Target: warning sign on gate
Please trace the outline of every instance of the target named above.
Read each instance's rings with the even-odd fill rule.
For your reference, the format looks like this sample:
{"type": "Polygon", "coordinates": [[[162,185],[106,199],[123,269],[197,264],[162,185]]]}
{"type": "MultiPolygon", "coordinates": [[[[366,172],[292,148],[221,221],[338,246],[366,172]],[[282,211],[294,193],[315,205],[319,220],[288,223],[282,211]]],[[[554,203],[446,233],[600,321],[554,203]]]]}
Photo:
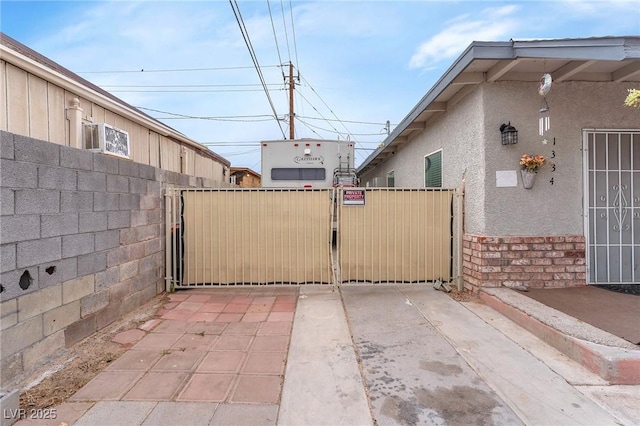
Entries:
{"type": "Polygon", "coordinates": [[[365,188],[359,188],[357,189],[343,189],[343,205],[365,205],[365,188]]]}

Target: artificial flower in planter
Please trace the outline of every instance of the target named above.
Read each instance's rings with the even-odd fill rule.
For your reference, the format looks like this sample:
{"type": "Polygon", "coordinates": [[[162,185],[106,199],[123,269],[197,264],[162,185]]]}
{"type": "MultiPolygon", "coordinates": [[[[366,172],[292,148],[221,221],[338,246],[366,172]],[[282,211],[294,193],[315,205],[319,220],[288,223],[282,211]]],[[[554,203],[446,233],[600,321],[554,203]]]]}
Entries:
{"type": "Polygon", "coordinates": [[[545,157],[542,155],[531,155],[524,153],[521,157],[520,161],[522,180],[523,178],[523,185],[525,189],[531,189],[535,180],[536,173],[545,163],[545,157]]]}

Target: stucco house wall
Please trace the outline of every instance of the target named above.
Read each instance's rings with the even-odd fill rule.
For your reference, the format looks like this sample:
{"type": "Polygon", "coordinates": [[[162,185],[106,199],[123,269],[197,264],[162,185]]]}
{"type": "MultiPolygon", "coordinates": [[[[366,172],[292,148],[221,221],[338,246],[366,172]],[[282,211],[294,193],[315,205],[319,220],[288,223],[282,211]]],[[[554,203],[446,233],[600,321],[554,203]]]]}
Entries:
{"type": "Polygon", "coordinates": [[[468,232],[482,232],[484,225],[484,199],[485,153],[481,142],[484,140],[484,132],[483,91],[478,90],[463,99],[436,120],[427,123],[426,128],[400,147],[385,163],[361,177],[361,185],[365,186],[368,181],[371,186],[377,177],[378,186],[386,186],[386,173],[395,170],[395,187],[425,187],[424,157],[442,148],[442,161],[443,173],[442,187],[453,188],[460,186],[464,175],[466,182],[465,215],[465,226],[468,232]]]}
{"type": "MultiPolygon", "coordinates": [[[[583,196],[584,190],[582,141],[584,129],[636,129],[640,127],[640,116],[637,111],[622,105],[630,85],[619,83],[569,82],[554,84],[547,98],[550,110],[551,128],[544,137],[539,136],[538,127],[539,110],[542,99],[537,92],[537,84],[517,82],[499,82],[483,85],[485,138],[482,142],[485,149],[486,168],[485,172],[486,194],[483,206],[485,221],[484,226],[477,231],[470,227],[467,232],[485,235],[518,236],[531,236],[584,235],[583,210],[583,196]],[[534,187],[526,191],[522,186],[519,170],[519,158],[524,153],[544,155],[548,162],[538,173],[534,187]],[[501,146],[499,128],[501,124],[509,121],[518,131],[518,145],[501,146]],[[496,187],[496,171],[518,170],[518,187],[496,187]],[[552,163],[557,167],[552,172],[552,163]]],[[[476,213],[471,204],[467,213],[473,217],[476,213]]],[[[446,163],[443,173],[450,173],[446,163]]]]}

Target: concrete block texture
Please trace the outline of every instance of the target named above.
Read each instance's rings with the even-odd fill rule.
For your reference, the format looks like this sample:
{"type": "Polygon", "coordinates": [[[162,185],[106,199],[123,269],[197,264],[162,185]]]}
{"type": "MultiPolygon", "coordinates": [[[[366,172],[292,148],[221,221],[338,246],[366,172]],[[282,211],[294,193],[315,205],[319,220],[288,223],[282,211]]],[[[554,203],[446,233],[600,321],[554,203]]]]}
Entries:
{"type": "Polygon", "coordinates": [[[135,194],[128,193],[126,194],[119,194],[119,209],[122,210],[130,210],[128,211],[139,209],[140,199],[140,194],[135,194]]]}
{"type": "Polygon", "coordinates": [[[72,169],[81,170],[93,170],[93,152],[85,150],[64,146],[60,146],[60,166],[72,169]]]}
{"type": "Polygon", "coordinates": [[[25,349],[23,353],[23,368],[25,371],[29,371],[39,366],[50,357],[56,355],[65,348],[65,336],[64,331],[59,331],[44,338],[44,339],[25,349]]]}
{"type": "Polygon", "coordinates": [[[0,282],[3,290],[0,294],[0,300],[5,301],[27,294],[32,293],[38,290],[38,269],[35,265],[34,267],[23,269],[17,269],[0,274],[0,282]]]}
{"type": "Polygon", "coordinates": [[[44,215],[40,216],[41,222],[41,236],[44,238],[78,233],[79,228],[78,213],[59,213],[61,214],[44,215]]]}
{"type": "Polygon", "coordinates": [[[0,240],[3,244],[22,241],[34,240],[40,238],[40,215],[16,215],[14,216],[4,216],[0,221],[0,240]]]}
{"type": "Polygon", "coordinates": [[[0,215],[14,215],[15,199],[14,201],[15,194],[13,189],[5,188],[0,188],[0,215]]]}
{"type": "Polygon", "coordinates": [[[107,231],[107,212],[83,212],[79,214],[79,223],[78,232],[82,233],[87,232],[107,231]]]}
{"type": "Polygon", "coordinates": [[[77,257],[72,258],[64,259],[60,261],[60,268],[59,272],[61,272],[61,281],[65,281],[76,278],[78,276],[77,269],[77,257]]]}
{"type": "Polygon", "coordinates": [[[56,213],[60,212],[60,202],[61,198],[60,191],[56,190],[38,189],[24,189],[15,191],[15,214],[43,214],[56,213]]]}
{"type": "Polygon", "coordinates": [[[9,383],[15,378],[19,376],[23,373],[22,364],[22,355],[19,353],[13,355],[0,358],[0,383],[9,383]]]}
{"type": "Polygon", "coordinates": [[[160,237],[162,236],[163,226],[160,224],[153,224],[137,227],[136,226],[137,240],[140,241],[144,241],[160,237]]]}
{"type": "Polygon", "coordinates": [[[102,271],[106,269],[106,252],[98,252],[96,253],[92,253],[80,256],[78,256],[78,276],[82,276],[90,274],[94,274],[102,271]]]}
{"type": "Polygon", "coordinates": [[[80,300],[75,301],[44,313],[42,318],[43,324],[43,331],[45,336],[48,336],[60,330],[62,330],[69,325],[79,320],[80,320],[80,300]]]}
{"type": "Polygon", "coordinates": [[[62,283],[62,303],[67,304],[80,299],[93,293],[95,289],[95,275],[88,275],[83,277],[68,281],[62,283]]]}
{"type": "Polygon", "coordinates": [[[160,197],[163,195],[163,189],[162,182],[154,181],[147,181],[147,193],[145,194],[160,197]]]}
{"type": "Polygon", "coordinates": [[[5,131],[0,131],[0,158],[5,159],[14,159],[14,139],[13,134],[5,131]]]}
{"type": "Polygon", "coordinates": [[[149,195],[141,195],[140,204],[140,209],[155,209],[162,208],[163,205],[161,201],[162,201],[160,197],[149,195]]]}
{"type": "Polygon", "coordinates": [[[74,192],[62,191],[60,198],[60,212],[85,212],[94,210],[94,197],[92,192],[74,192]]]}
{"type": "Polygon", "coordinates": [[[139,176],[139,163],[134,162],[130,160],[124,159],[118,159],[119,167],[119,174],[124,176],[137,177],[139,176]]]}
{"type": "Polygon", "coordinates": [[[118,247],[120,239],[118,230],[108,230],[101,232],[95,232],[95,251],[101,251],[106,250],[118,247]]]}
{"type": "Polygon", "coordinates": [[[87,171],[78,171],[78,190],[85,191],[92,191],[101,192],[106,191],[107,185],[107,175],[103,173],[99,172],[87,171]]]}
{"type": "Polygon", "coordinates": [[[113,229],[128,228],[130,225],[130,213],[127,209],[127,211],[108,211],[108,229],[113,229]]]}
{"type": "Polygon", "coordinates": [[[93,159],[94,163],[93,170],[97,172],[102,172],[116,175],[119,173],[118,158],[103,154],[99,153],[94,153],[94,157],[93,159]]]}
{"type": "Polygon", "coordinates": [[[77,188],[78,176],[78,172],[74,170],[60,167],[53,167],[42,165],[38,167],[38,188],[49,189],[66,190],[75,191],[77,188]]]}
{"type": "Polygon", "coordinates": [[[144,164],[139,164],[139,177],[143,179],[151,180],[155,180],[156,178],[156,168],[152,166],[144,164]]]}
{"type": "Polygon", "coordinates": [[[92,253],[94,250],[94,233],[85,233],[79,234],[67,235],[62,237],[62,257],[65,258],[73,257],[85,254],[92,253]]]}
{"type": "Polygon", "coordinates": [[[102,211],[119,210],[119,198],[120,194],[115,193],[99,192],[95,192],[93,195],[93,211],[102,211]]]}
{"type": "Polygon", "coordinates": [[[6,160],[2,160],[0,170],[0,183],[2,187],[11,188],[36,188],[38,183],[37,178],[37,164],[12,161],[6,160]]]}
{"type": "Polygon", "coordinates": [[[20,161],[55,166],[59,166],[60,162],[60,145],[55,144],[26,137],[17,135],[14,135],[14,157],[16,161],[20,161]]]}
{"type": "Polygon", "coordinates": [[[0,248],[0,273],[14,270],[16,267],[16,244],[3,244],[0,248]]]}
{"type": "Polygon", "coordinates": [[[120,265],[119,268],[120,280],[126,280],[134,277],[138,274],[139,268],[139,260],[134,260],[120,265]]]}
{"type": "Polygon", "coordinates": [[[69,347],[89,336],[98,330],[97,326],[96,315],[91,315],[70,325],[64,330],[65,344],[68,348],[69,347]]]}
{"type": "Polygon", "coordinates": [[[114,192],[125,193],[129,192],[129,178],[124,176],[112,175],[107,175],[107,192],[114,192]]]}
{"type": "Polygon", "coordinates": [[[54,237],[52,238],[48,238],[23,242],[19,242],[17,246],[17,267],[22,268],[54,261],[62,258],[62,242],[61,237],[54,237]]]}
{"type": "Polygon", "coordinates": [[[131,213],[131,221],[130,223],[131,227],[137,227],[143,225],[147,225],[148,223],[148,216],[147,212],[150,212],[147,210],[132,210],[131,213]]]}
{"type": "Polygon", "coordinates": [[[136,194],[146,194],[147,192],[147,180],[138,178],[130,178],[129,182],[130,192],[136,194]]]}
{"type": "Polygon", "coordinates": [[[39,341],[44,337],[43,328],[43,321],[42,316],[37,316],[18,323],[14,326],[4,330],[0,336],[1,345],[0,346],[0,358],[3,360],[9,356],[39,341]]]}
{"type": "Polygon", "coordinates": [[[38,288],[42,289],[54,286],[60,284],[63,280],[63,261],[57,261],[55,262],[49,262],[38,266],[38,288]]]}
{"type": "Polygon", "coordinates": [[[52,287],[22,296],[17,298],[18,321],[22,322],[56,308],[62,305],[62,285],[58,285],[53,287],[52,287]]]}
{"type": "Polygon", "coordinates": [[[17,299],[11,299],[11,300],[0,302],[0,329],[4,329],[17,324],[17,313],[18,315],[17,306],[17,299]]]}
{"type": "Polygon", "coordinates": [[[80,300],[81,304],[81,317],[84,318],[93,314],[101,310],[106,307],[109,303],[109,292],[107,289],[102,291],[98,291],[84,297],[80,300]]]}

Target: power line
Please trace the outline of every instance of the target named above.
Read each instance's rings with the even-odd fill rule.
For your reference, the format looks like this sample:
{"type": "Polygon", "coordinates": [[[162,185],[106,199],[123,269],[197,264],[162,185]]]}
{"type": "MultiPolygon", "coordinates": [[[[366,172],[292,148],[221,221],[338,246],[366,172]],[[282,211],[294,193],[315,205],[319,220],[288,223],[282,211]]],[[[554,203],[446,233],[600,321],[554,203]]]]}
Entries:
{"type": "Polygon", "coordinates": [[[138,109],[159,113],[171,115],[176,117],[165,117],[162,119],[201,119],[205,120],[226,121],[270,121],[273,116],[265,114],[259,115],[253,115],[231,116],[196,116],[174,113],[150,108],[140,107],[135,107],[138,109]],[[257,120],[245,120],[250,118],[254,118],[257,120]]]}
{"type": "MultiPolygon", "coordinates": [[[[212,87],[246,87],[263,86],[257,83],[251,84],[212,84],[190,85],[102,85],[99,87],[106,88],[189,88],[212,87]]],[[[271,84],[267,84],[267,86],[281,86],[281,83],[273,83],[271,84]]]]}
{"type": "MultiPolygon", "coordinates": [[[[269,13],[271,24],[277,51],[279,63],[282,64],[283,62],[281,58],[280,51],[277,38],[275,27],[269,0],[267,0],[267,2],[269,13]]],[[[282,71],[283,77],[284,79],[284,71],[282,71]]]]}
{"type": "MultiPolygon", "coordinates": [[[[134,89],[126,90],[117,90],[109,90],[109,92],[116,93],[227,93],[250,92],[261,92],[265,89],[237,89],[197,90],[132,90],[134,89]]],[[[281,89],[275,89],[281,91],[286,90],[283,88],[281,89]]]]}
{"type": "Polygon", "coordinates": [[[291,0],[289,0],[289,5],[291,20],[292,31],[294,46],[294,51],[296,59],[296,63],[298,67],[300,67],[300,63],[299,63],[297,46],[295,30],[294,24],[293,13],[293,9],[291,0]]]}
{"type": "MultiPolygon", "coordinates": [[[[299,72],[299,74],[300,78],[305,81],[308,86],[313,92],[321,101],[333,115],[347,131],[347,134],[351,134],[350,130],[347,128],[343,121],[339,119],[335,113],[315,90],[307,80],[302,76],[301,77],[299,72]]],[[[354,138],[355,143],[358,144],[360,143],[354,138]]],[[[333,128],[337,131],[337,129],[333,128]]]]}
{"type": "Polygon", "coordinates": [[[260,67],[252,45],[245,25],[236,0],[229,0],[231,6],[235,17],[252,60],[261,82],[277,123],[280,129],[284,140],[286,137],[282,127],[270,95],[260,67]]]}
{"type": "Polygon", "coordinates": [[[280,1],[281,5],[281,9],[283,21],[283,25],[285,33],[285,36],[288,54],[288,58],[290,63],[291,63],[291,54],[290,50],[288,34],[285,17],[283,1],[281,0],[280,1]]]}
{"type": "MultiPolygon", "coordinates": [[[[79,71],[75,74],[107,74],[130,73],[149,73],[172,72],[183,72],[206,71],[234,70],[243,69],[253,69],[253,66],[235,66],[231,67],[222,67],[200,68],[169,69],[154,69],[124,70],[95,71],[79,71]]],[[[280,65],[268,65],[262,67],[265,68],[280,67],[280,65]]]]}
{"type": "MultiPolygon", "coordinates": [[[[354,136],[381,136],[384,134],[382,133],[349,133],[349,135],[354,136]]],[[[324,128],[307,123],[307,125],[314,128],[332,133],[342,134],[342,132],[337,131],[324,128]]],[[[296,117],[300,122],[304,123],[304,121],[300,119],[301,117],[296,116],[296,117]]]]}

